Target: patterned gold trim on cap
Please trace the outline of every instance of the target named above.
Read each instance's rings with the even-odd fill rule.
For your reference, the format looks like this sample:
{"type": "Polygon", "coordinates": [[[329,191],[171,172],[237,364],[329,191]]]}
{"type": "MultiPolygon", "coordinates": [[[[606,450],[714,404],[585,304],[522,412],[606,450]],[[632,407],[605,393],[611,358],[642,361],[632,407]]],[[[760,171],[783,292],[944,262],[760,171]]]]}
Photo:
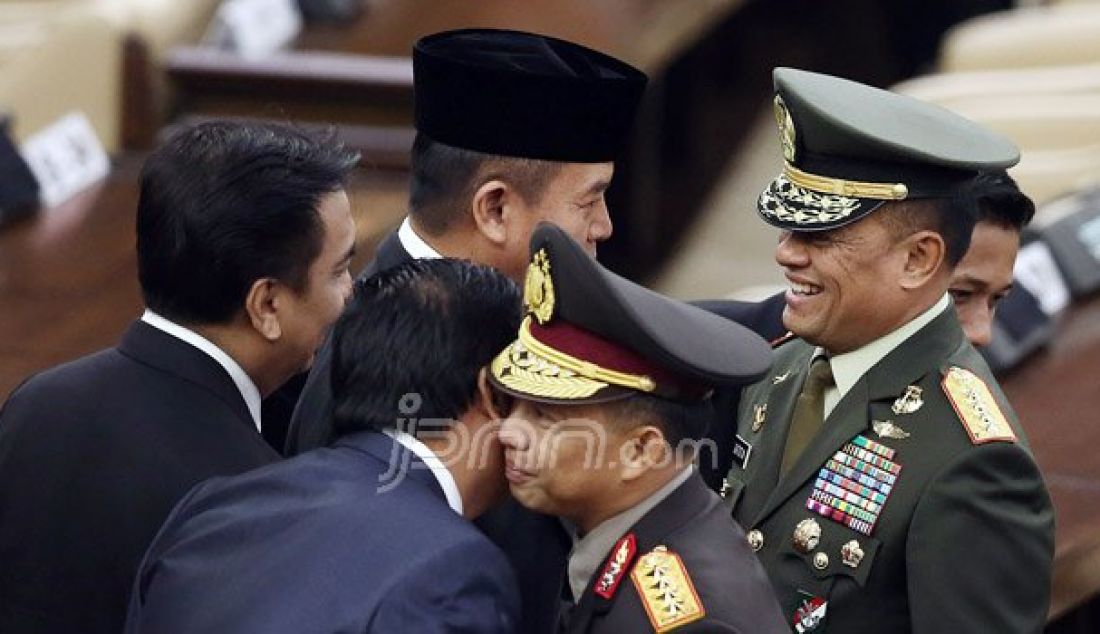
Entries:
{"type": "Polygon", "coordinates": [[[847,197],[866,198],[881,200],[904,200],[908,195],[908,187],[902,183],[883,183],[852,181],[812,174],[801,170],[786,162],[784,166],[784,176],[793,184],[801,188],[821,193],[847,197]]]}
{"type": "Polygon", "coordinates": [[[654,380],[648,376],[631,374],[604,368],[593,363],[579,359],[550,347],[535,338],[530,332],[531,316],[527,316],[521,324],[518,339],[495,358],[490,367],[495,378],[506,387],[518,392],[535,396],[565,400],[576,400],[590,397],[603,388],[614,385],[644,392],[653,392],[657,386],[654,380]]]}
{"type": "Polygon", "coordinates": [[[583,377],[549,362],[531,353],[521,341],[516,340],[495,358],[490,366],[491,373],[505,387],[521,394],[559,400],[578,400],[590,397],[609,385],[608,384],[583,377]]]}
{"type": "Polygon", "coordinates": [[[524,287],[524,305],[527,312],[535,316],[540,324],[547,323],[553,316],[555,297],[552,279],[550,272],[550,263],[548,255],[545,249],[540,249],[532,258],[527,270],[524,287]]]}
{"type": "Polygon", "coordinates": [[[529,351],[547,361],[587,378],[644,392],[652,392],[657,388],[654,380],[648,376],[631,374],[604,368],[593,363],[577,358],[548,346],[537,339],[530,332],[530,318],[526,318],[522,324],[519,333],[519,339],[529,351]]]}
{"type": "Polygon", "coordinates": [[[860,208],[861,200],[854,198],[822,194],[796,186],[781,174],[773,182],[761,195],[759,203],[760,212],[765,216],[772,217],[781,222],[807,226],[829,224],[846,219],[860,208]]]}

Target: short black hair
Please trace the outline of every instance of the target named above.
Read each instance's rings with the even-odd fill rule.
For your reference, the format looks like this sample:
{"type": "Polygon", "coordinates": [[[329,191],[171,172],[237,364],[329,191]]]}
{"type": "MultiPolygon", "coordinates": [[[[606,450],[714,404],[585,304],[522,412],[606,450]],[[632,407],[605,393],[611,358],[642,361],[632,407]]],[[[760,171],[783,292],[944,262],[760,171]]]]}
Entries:
{"type": "Polygon", "coordinates": [[[409,204],[410,213],[430,236],[440,236],[462,221],[469,208],[473,195],[482,184],[494,179],[506,180],[530,204],[537,204],[549,184],[558,173],[563,164],[555,161],[501,156],[455,147],[434,141],[422,133],[417,133],[412,147],[409,204]]]}
{"type": "Polygon", "coordinates": [[[521,317],[521,299],[518,286],[502,274],[489,267],[451,259],[414,260],[357,282],[353,299],[335,327],[333,343],[332,384],[334,399],[334,435],[341,436],[358,431],[398,428],[398,418],[451,422],[463,414],[476,399],[478,373],[516,337],[521,317]]]}
{"type": "Polygon", "coordinates": [[[613,409],[616,420],[639,424],[653,424],[659,428],[670,446],[675,449],[680,447],[685,440],[699,440],[707,433],[711,419],[715,417],[712,398],[689,402],[675,401],[639,392],[622,399],[609,402],[607,406],[613,409]]]}
{"type": "Polygon", "coordinates": [[[242,309],[248,290],[257,279],[275,278],[300,291],[307,285],[309,266],[321,251],[324,235],[317,205],[325,195],[344,189],[346,179],[360,157],[329,138],[315,138],[288,126],[266,123],[211,121],[183,128],[149,156],[141,173],[137,218],[138,274],[146,307],[176,322],[201,324],[226,323],[242,309]]]}
{"type": "Polygon", "coordinates": [[[1031,221],[1035,214],[1035,203],[1020,190],[1015,180],[1003,170],[979,174],[968,189],[976,215],[977,222],[989,222],[1003,228],[1020,232],[1031,221]]]}
{"type": "Polygon", "coordinates": [[[970,204],[966,197],[957,194],[949,198],[940,198],[905,200],[887,203],[878,214],[883,218],[897,239],[902,239],[918,231],[927,230],[937,233],[943,238],[945,245],[945,261],[949,267],[954,268],[959,262],[968,250],[975,221],[975,217],[970,204]]]}

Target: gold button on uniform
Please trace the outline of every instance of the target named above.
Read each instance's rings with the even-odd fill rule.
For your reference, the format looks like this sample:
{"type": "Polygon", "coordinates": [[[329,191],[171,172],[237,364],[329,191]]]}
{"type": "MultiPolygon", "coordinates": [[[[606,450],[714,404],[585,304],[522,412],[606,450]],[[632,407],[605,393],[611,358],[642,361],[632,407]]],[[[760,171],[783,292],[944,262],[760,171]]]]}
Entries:
{"type": "Polygon", "coordinates": [[[754,552],[759,552],[764,544],[764,537],[761,531],[756,529],[753,529],[747,533],[747,541],[754,552]]]}
{"type": "Polygon", "coordinates": [[[823,552],[817,552],[813,558],[813,566],[818,570],[823,570],[827,568],[829,564],[829,558],[827,554],[823,552]]]}

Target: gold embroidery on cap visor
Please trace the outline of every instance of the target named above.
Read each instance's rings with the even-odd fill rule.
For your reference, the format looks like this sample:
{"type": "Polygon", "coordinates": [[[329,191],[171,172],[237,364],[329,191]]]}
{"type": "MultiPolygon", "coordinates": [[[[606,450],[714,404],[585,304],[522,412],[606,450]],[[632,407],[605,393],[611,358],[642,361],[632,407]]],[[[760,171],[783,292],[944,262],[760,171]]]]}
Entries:
{"type": "Polygon", "coordinates": [[[860,209],[861,203],[860,199],[834,195],[825,195],[796,186],[784,176],[780,174],[762,194],[759,200],[759,212],[767,218],[772,218],[781,223],[808,227],[839,222],[844,220],[860,209]]]}
{"type": "Polygon", "coordinates": [[[908,196],[908,188],[903,183],[878,183],[843,180],[811,174],[802,171],[787,162],[783,171],[762,194],[759,200],[759,208],[762,215],[784,224],[807,227],[836,224],[859,212],[864,202],[902,200],[908,196]]]}
{"type": "Polygon", "coordinates": [[[530,332],[531,317],[527,316],[521,325],[518,338],[494,359],[490,367],[493,376],[505,387],[518,393],[559,400],[577,400],[591,397],[601,390],[612,385],[649,393],[656,389],[656,383],[648,376],[630,374],[607,369],[556,350],[537,340],[530,332]]]}

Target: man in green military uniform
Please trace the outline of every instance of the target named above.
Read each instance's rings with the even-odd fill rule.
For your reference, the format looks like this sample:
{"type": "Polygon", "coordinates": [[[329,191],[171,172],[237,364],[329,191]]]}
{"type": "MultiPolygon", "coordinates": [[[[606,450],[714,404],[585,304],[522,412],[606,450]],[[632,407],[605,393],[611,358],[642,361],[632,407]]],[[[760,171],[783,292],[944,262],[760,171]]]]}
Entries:
{"type": "Polygon", "coordinates": [[[772,373],[743,393],[733,463],[722,492],[771,578],[782,607],[796,632],[1039,632],[1048,609],[1053,541],[1053,513],[1049,497],[1016,417],[983,361],[965,338],[947,295],[952,270],[966,251],[975,218],[945,201],[980,172],[1015,165],[1019,152],[1010,142],[959,116],[914,100],[833,77],[789,69],[775,70],[775,107],[786,167],[759,199],[762,219],[783,230],[775,256],[790,282],[783,319],[796,338],[777,349],[772,373]]]}
{"type": "Polygon", "coordinates": [[[707,488],[693,464],[697,444],[709,420],[710,396],[715,387],[745,385],[766,372],[771,351],[761,338],[731,321],[651,292],[605,270],[561,229],[545,223],[534,231],[524,295],[527,313],[517,337],[491,364],[491,377],[502,401],[515,401],[500,430],[510,490],[517,501],[534,510],[563,517],[577,530],[561,590],[569,599],[559,630],[569,632],[730,632],[768,634],[787,631],[765,574],[719,497],[707,488]]]}

